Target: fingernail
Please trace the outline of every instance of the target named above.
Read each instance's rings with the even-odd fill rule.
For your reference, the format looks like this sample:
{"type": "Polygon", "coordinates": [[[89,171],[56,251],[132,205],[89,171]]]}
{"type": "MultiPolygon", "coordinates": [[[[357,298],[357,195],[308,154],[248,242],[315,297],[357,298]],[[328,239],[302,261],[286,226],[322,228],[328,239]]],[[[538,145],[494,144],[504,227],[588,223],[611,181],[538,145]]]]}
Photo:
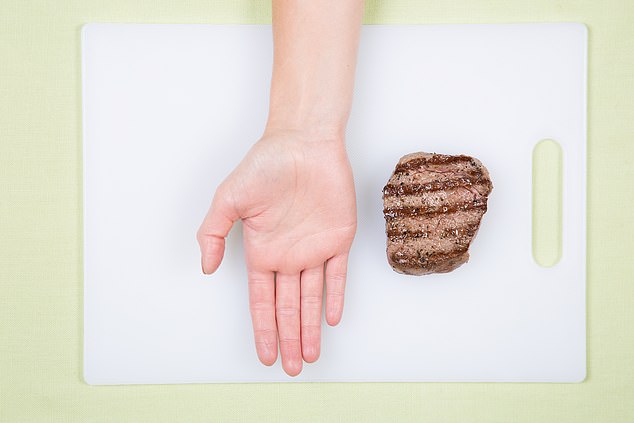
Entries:
{"type": "Polygon", "coordinates": [[[201,255],[201,265],[202,273],[206,275],[207,275],[209,274],[205,271],[204,260],[204,259],[201,255]]]}

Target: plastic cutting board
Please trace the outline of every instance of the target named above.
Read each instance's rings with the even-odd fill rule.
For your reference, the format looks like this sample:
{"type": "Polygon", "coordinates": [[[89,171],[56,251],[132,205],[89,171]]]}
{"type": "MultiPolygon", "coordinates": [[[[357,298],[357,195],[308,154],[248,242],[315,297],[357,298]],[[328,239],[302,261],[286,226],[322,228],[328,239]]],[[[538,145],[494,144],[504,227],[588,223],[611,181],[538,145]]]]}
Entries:
{"type": "Polygon", "coordinates": [[[272,57],[271,26],[88,24],[82,30],[84,141],[84,377],[89,384],[297,381],[456,381],[581,382],[585,377],[585,303],[586,75],[587,29],[582,24],[556,24],[395,26],[365,26],[362,31],[353,108],[346,137],[357,186],[359,226],[351,254],[344,317],[338,328],[324,327],[321,358],[293,379],[285,375],[279,361],[272,367],[261,366],[256,357],[248,309],[247,287],[239,226],[230,233],[225,261],[213,277],[202,276],[195,233],[209,205],[216,186],[260,136],[266,117],[272,57]],[[475,155],[489,168],[494,185],[487,212],[471,249],[471,261],[450,274],[416,277],[397,275],[386,263],[381,191],[400,156],[417,151],[475,155]],[[531,253],[531,155],[536,142],[548,138],[558,141],[563,151],[563,208],[562,257],[557,265],[546,269],[536,264],[531,253]]]}

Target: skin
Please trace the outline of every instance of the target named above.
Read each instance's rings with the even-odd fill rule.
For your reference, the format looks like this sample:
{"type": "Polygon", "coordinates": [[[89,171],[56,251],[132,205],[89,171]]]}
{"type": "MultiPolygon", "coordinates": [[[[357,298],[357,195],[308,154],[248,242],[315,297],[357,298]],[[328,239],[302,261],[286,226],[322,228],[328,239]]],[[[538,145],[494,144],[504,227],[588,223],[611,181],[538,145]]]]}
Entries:
{"type": "Polygon", "coordinates": [[[335,326],[342,317],[348,255],[356,229],[356,208],[353,178],[345,147],[344,132],[350,111],[363,2],[356,0],[329,0],[314,2],[295,0],[275,0],[273,5],[274,62],[268,121],[264,133],[230,175],[218,186],[209,210],[197,233],[201,251],[203,272],[210,275],[218,268],[224,254],[225,238],[236,220],[241,219],[249,288],[249,300],[257,355],[264,365],[273,365],[280,351],[284,370],[291,376],[300,374],[304,362],[315,362],[320,355],[321,321],[324,282],[326,286],[326,322],[335,326]]]}

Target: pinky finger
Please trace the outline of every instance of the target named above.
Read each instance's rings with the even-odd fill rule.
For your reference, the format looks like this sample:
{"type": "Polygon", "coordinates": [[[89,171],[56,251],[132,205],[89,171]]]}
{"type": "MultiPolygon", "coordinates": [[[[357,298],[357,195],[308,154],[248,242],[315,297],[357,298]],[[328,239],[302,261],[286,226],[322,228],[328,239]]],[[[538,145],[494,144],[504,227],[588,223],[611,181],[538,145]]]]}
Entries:
{"type": "Polygon", "coordinates": [[[329,259],[326,265],[325,277],[326,281],[326,320],[329,325],[334,326],[340,322],[342,316],[343,310],[347,268],[348,254],[340,254],[329,259]]]}

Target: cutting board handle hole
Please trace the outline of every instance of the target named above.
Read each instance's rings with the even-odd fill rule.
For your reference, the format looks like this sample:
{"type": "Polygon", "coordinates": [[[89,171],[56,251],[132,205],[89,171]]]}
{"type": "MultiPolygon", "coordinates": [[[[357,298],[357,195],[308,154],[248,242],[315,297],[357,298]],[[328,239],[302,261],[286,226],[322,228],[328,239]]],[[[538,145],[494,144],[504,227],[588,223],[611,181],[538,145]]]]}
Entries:
{"type": "Polygon", "coordinates": [[[537,264],[543,267],[552,267],[558,263],[562,254],[562,189],[563,185],[562,176],[563,159],[561,145],[552,139],[545,139],[538,142],[533,149],[532,162],[532,250],[533,258],[537,264]]]}

